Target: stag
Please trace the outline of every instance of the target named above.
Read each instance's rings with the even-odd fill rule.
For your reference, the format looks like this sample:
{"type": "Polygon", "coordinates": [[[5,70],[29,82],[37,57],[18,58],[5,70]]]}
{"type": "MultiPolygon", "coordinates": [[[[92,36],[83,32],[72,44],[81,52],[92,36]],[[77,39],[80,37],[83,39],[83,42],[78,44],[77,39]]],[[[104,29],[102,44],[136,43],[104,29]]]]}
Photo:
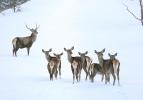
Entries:
{"type": "Polygon", "coordinates": [[[81,63],[82,67],[84,70],[86,74],[86,76],[85,80],[87,80],[88,74],[90,77],[90,69],[92,61],[90,57],[85,55],[89,54],[88,53],[88,51],[84,52],[86,53],[82,53],[78,52],[81,58],[81,63]]]}
{"type": "Polygon", "coordinates": [[[51,49],[50,49],[47,51],[46,52],[43,48],[42,51],[45,55],[46,58],[48,62],[47,68],[50,75],[50,80],[53,80],[53,74],[57,80],[58,69],[57,71],[58,66],[59,68],[60,62],[61,62],[59,58],[51,56],[49,53],[53,50],[51,49]]]}
{"type": "Polygon", "coordinates": [[[35,29],[31,28],[33,29],[29,28],[26,24],[26,28],[32,32],[30,36],[22,37],[16,37],[12,40],[13,50],[13,56],[17,56],[17,52],[20,47],[20,49],[27,48],[27,51],[29,57],[29,55],[30,49],[32,45],[36,40],[38,32],[37,33],[37,29],[39,28],[39,26],[37,27],[37,24],[35,29]]]}
{"type": "Polygon", "coordinates": [[[114,74],[115,72],[118,80],[118,85],[120,85],[119,76],[120,66],[120,62],[117,58],[116,60],[117,53],[116,53],[112,55],[109,53],[108,54],[109,56],[112,61],[114,70],[114,74]]]}
{"type": "Polygon", "coordinates": [[[74,57],[72,55],[72,50],[75,48],[73,47],[70,49],[68,49],[64,48],[64,49],[67,53],[67,57],[70,64],[71,64],[71,68],[73,76],[73,85],[75,81],[75,76],[76,78],[76,79],[79,83],[80,79],[81,71],[82,68],[81,63],[81,57],[76,57],[78,56],[74,57]]]}
{"type": "Polygon", "coordinates": [[[105,84],[107,84],[107,82],[110,82],[110,75],[111,73],[113,78],[114,82],[113,80],[113,85],[115,85],[116,76],[115,75],[112,61],[111,59],[105,59],[103,58],[103,54],[105,51],[105,49],[101,50],[103,51],[97,52],[95,49],[95,52],[97,55],[99,62],[99,64],[102,68],[105,75],[105,84]]]}

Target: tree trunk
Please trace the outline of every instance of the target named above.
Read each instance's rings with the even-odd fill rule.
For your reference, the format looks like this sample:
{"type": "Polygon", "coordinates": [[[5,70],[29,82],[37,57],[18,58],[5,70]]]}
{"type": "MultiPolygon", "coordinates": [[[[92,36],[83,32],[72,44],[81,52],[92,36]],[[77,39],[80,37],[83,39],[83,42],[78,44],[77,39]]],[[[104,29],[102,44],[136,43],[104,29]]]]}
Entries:
{"type": "Polygon", "coordinates": [[[141,21],[143,27],[143,4],[142,0],[139,0],[140,4],[141,16],[140,22],[141,21]]]}

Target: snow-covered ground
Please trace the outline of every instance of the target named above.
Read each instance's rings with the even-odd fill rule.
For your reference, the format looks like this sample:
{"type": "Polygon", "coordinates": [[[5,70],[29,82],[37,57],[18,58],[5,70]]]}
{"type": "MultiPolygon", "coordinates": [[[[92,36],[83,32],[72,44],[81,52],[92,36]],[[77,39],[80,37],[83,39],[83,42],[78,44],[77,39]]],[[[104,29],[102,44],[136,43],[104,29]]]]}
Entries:
{"type": "MultiPolygon", "coordinates": [[[[0,16],[0,58],[0,100],[68,100],[109,100],[143,100],[143,85],[142,87],[143,81],[143,71],[142,73],[143,65],[142,59],[143,55],[143,32],[141,24],[130,15],[126,10],[122,3],[122,0],[32,0],[21,6],[21,12],[13,13],[11,9],[3,12],[0,16]],[[85,75],[82,71],[81,81],[78,83],[72,84],[72,75],[70,65],[67,60],[67,55],[63,48],[70,48],[73,46],[75,47],[73,55],[78,55],[77,51],[83,52],[87,51],[90,53],[88,54],[93,60],[93,62],[98,62],[96,54],[95,55],[94,50],[100,51],[104,48],[106,48],[104,55],[105,59],[109,58],[108,53],[113,53],[117,52],[118,54],[117,58],[121,61],[120,81],[121,85],[119,87],[116,83],[115,87],[110,84],[105,85],[104,82],[101,82],[101,76],[97,75],[94,84],[89,81],[85,81],[85,75]],[[31,33],[26,29],[25,25],[28,25],[30,27],[35,27],[36,24],[40,26],[38,30],[39,33],[36,41],[31,49],[30,56],[27,56],[27,51],[24,49],[18,51],[18,57],[12,57],[12,46],[11,41],[14,37],[19,36],[27,36],[31,33]],[[49,75],[46,67],[47,63],[44,55],[41,50],[42,48],[47,50],[51,48],[53,49],[52,54],[53,52],[58,53],[63,52],[64,54],[62,57],[62,78],[52,81],[49,80],[49,75]]],[[[129,7],[138,14],[138,5],[131,3],[134,5],[129,7]]]]}

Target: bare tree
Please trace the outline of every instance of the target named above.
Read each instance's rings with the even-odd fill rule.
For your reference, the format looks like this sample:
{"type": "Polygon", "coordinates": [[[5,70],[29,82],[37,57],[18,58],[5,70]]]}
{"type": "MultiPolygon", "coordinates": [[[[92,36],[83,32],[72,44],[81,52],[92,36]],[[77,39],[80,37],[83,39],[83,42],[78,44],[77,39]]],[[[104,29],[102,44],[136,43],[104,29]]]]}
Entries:
{"type": "Polygon", "coordinates": [[[123,4],[126,8],[126,9],[133,17],[141,22],[141,23],[143,27],[143,1],[141,0],[139,0],[140,12],[140,17],[138,17],[131,11],[130,10],[127,5],[123,3],[123,4]]]}
{"type": "Polygon", "coordinates": [[[0,0],[0,12],[1,12],[7,9],[12,9],[14,12],[18,12],[17,11],[21,9],[19,8],[18,7],[22,4],[28,2],[26,1],[31,1],[29,0],[0,0]]]}

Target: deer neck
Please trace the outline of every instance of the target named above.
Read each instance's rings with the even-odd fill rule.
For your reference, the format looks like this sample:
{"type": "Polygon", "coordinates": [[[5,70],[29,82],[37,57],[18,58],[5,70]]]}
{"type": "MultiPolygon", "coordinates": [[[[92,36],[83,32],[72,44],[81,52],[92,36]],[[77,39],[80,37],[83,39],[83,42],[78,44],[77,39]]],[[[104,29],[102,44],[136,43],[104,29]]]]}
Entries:
{"type": "Polygon", "coordinates": [[[35,43],[37,36],[37,34],[32,33],[30,37],[31,37],[33,43],[34,41],[35,43]]]}
{"type": "Polygon", "coordinates": [[[46,57],[49,63],[49,61],[50,61],[52,57],[50,55],[46,56],[46,57]]]}
{"type": "Polygon", "coordinates": [[[86,59],[85,58],[81,58],[81,62],[82,66],[86,65],[86,59]]]}
{"type": "Polygon", "coordinates": [[[100,66],[103,66],[104,61],[103,57],[98,57],[99,62],[100,66]]]}
{"type": "Polygon", "coordinates": [[[68,60],[71,64],[72,62],[72,58],[71,54],[67,54],[68,58],[68,60]]]}

